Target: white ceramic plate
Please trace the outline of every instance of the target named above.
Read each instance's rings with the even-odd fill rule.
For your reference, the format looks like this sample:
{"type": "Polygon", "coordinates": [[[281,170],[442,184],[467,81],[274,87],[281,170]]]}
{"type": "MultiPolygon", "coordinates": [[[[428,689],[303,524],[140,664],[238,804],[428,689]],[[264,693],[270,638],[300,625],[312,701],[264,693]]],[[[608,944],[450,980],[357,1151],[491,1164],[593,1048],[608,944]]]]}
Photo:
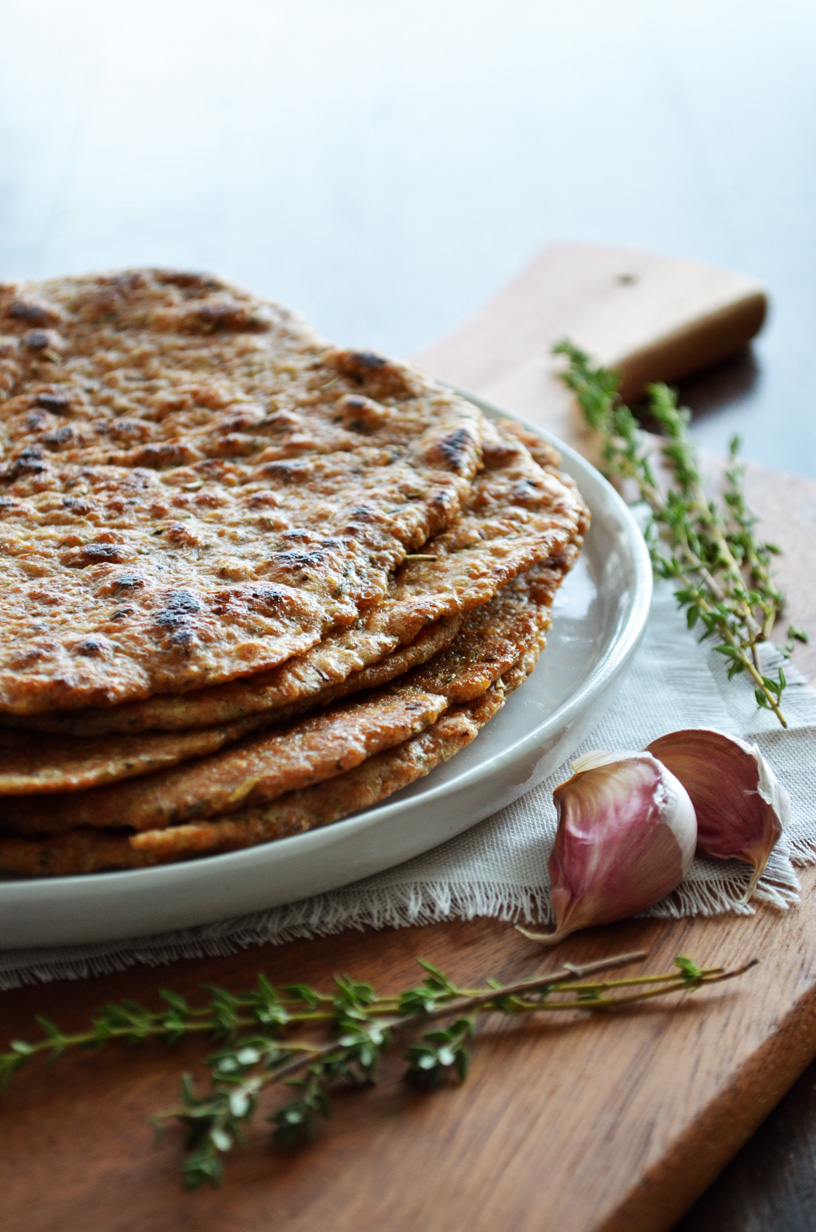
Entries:
{"type": "MultiPolygon", "coordinates": [[[[422,780],[375,807],[322,829],[250,849],[157,868],[38,880],[4,880],[0,885],[0,949],[98,942],[147,935],[238,916],[331,890],[405,861],[466,830],[534,786],[565,759],[603,714],[644,630],[651,599],[651,568],[643,539],[627,507],[600,474],[575,452],[555,441],[592,512],[592,525],[582,558],[558,594],[549,642],[534,673],[470,746],[422,780]]],[[[467,394],[492,419],[508,413],[467,394]]]]}

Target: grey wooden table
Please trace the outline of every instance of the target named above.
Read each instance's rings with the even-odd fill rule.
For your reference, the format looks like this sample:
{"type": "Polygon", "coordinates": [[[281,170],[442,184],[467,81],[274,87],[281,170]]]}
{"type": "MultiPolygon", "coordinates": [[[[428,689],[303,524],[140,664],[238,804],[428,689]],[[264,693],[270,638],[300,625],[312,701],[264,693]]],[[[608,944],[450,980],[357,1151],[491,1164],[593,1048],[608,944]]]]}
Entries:
{"type": "MultiPolygon", "coordinates": [[[[325,335],[406,355],[447,332],[511,277],[543,242],[561,237],[654,249],[740,268],[765,280],[772,294],[773,317],[752,352],[686,389],[700,442],[718,451],[739,431],[747,457],[816,479],[816,351],[812,344],[816,315],[815,11],[803,1],[693,0],[670,6],[647,0],[537,0],[300,1],[235,0],[230,4],[163,0],[116,6],[96,0],[1,0],[0,10],[0,277],[36,276],[143,263],[210,268],[301,309],[325,335]]],[[[685,1230],[798,1232],[816,1225],[816,1070],[813,1066],[681,1226],[685,1230]]]]}

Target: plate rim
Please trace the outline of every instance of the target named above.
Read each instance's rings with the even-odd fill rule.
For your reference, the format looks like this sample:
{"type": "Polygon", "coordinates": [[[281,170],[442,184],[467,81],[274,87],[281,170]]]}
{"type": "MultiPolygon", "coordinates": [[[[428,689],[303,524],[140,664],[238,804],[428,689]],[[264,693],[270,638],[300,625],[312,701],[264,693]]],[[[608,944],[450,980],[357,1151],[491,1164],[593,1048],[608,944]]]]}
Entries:
{"type": "MultiPolygon", "coordinates": [[[[632,594],[623,626],[598,667],[557,710],[506,749],[449,782],[433,785],[423,795],[390,799],[313,830],[249,848],[146,868],[115,870],[38,879],[0,880],[0,893],[8,905],[16,900],[31,910],[39,902],[53,906],[56,901],[84,886],[91,896],[96,888],[101,892],[116,884],[125,893],[132,884],[146,890],[148,879],[157,890],[200,878],[203,866],[214,871],[220,867],[239,875],[243,866],[257,860],[259,850],[297,854],[317,848],[373,827],[416,805],[453,795],[496,768],[496,763],[521,761],[534,744],[539,744],[569,725],[595,697],[602,696],[627,666],[644,633],[652,601],[653,580],[648,548],[633,514],[614,487],[587,459],[544,427],[469,390],[447,382],[440,381],[475,405],[491,420],[511,419],[554,447],[576,472],[602,493],[625,532],[633,563],[632,594]]],[[[473,825],[482,819],[474,816],[473,825]]]]}

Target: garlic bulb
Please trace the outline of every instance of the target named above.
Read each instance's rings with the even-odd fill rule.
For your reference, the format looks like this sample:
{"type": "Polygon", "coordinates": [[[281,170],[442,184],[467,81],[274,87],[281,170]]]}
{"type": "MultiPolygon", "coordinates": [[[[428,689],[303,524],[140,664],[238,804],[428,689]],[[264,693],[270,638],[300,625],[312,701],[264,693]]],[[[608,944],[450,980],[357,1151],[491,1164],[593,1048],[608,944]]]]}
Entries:
{"type": "Polygon", "coordinates": [[[588,753],[573,764],[574,775],[553,792],[558,812],[558,831],[550,859],[551,899],[557,927],[552,934],[524,934],[552,945],[577,929],[616,921],[648,908],[671,892],[680,883],[693,858],[696,841],[696,819],[688,794],[672,773],[649,752],[588,753]]]}
{"type": "Polygon", "coordinates": [[[681,781],[692,801],[698,818],[698,853],[718,859],[739,859],[753,865],[755,870],[744,897],[749,897],[766,866],[770,853],[789,821],[791,798],[757,748],[741,739],[707,729],[687,729],[667,734],[652,742],[647,748],[681,781]]]}

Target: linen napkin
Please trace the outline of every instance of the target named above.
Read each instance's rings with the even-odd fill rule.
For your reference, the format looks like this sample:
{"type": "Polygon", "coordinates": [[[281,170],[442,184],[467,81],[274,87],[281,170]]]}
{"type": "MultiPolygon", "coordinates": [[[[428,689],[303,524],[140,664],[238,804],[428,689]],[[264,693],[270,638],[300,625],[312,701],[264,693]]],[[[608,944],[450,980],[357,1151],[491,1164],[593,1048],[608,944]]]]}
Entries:
{"type": "MultiPolygon", "coordinates": [[[[349,928],[402,927],[455,918],[493,917],[539,923],[550,921],[547,863],[556,828],[552,789],[571,774],[567,762],[539,787],[462,835],[413,860],[345,888],[251,916],[163,935],[115,943],[0,953],[0,988],[54,978],[81,978],[142,963],[157,965],[180,957],[230,953],[237,948],[334,933],[349,928]]],[[[782,701],[789,727],[784,731],[771,713],[756,709],[752,686],[745,676],[726,681],[726,664],[708,642],[698,643],[688,631],[667,583],[658,584],[644,638],[610,708],[572,756],[594,749],[640,749],[660,734],[685,727],[709,726],[756,743],[792,796],[792,822],[773,854],[754,896],[784,910],[798,902],[799,885],[794,866],[816,862],[816,811],[814,781],[816,762],[816,693],[793,667],[784,665],[789,684],[782,701]]],[[[754,912],[754,906],[740,902],[752,870],[744,864],[696,859],[679,890],[647,914],[662,916],[754,912]]],[[[778,650],[763,645],[763,669],[773,674],[782,660],[778,650]]]]}

